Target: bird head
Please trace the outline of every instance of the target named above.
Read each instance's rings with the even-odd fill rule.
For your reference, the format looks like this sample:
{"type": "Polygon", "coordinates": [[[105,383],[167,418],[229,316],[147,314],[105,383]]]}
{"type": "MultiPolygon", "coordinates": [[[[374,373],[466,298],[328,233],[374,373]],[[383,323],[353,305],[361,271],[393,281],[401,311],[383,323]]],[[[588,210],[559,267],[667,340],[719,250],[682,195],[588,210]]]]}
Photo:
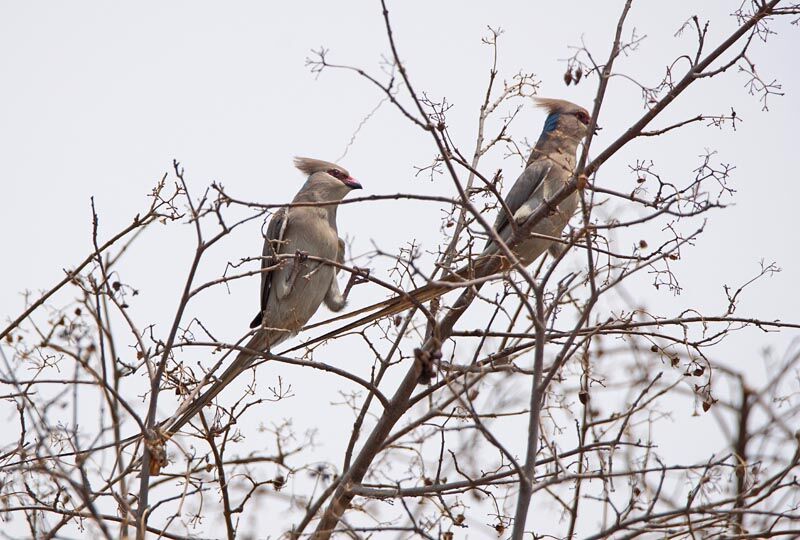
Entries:
{"type": "Polygon", "coordinates": [[[541,137],[549,136],[554,133],[561,137],[565,137],[579,141],[587,135],[591,117],[587,110],[575,104],[565,100],[546,98],[534,98],[537,105],[547,110],[548,114],[541,137]]]}
{"type": "Polygon", "coordinates": [[[350,176],[349,172],[341,166],[330,162],[304,157],[296,157],[293,162],[296,168],[309,176],[306,184],[307,188],[314,191],[323,196],[325,200],[338,200],[344,198],[351,190],[362,189],[361,184],[350,176]]]}

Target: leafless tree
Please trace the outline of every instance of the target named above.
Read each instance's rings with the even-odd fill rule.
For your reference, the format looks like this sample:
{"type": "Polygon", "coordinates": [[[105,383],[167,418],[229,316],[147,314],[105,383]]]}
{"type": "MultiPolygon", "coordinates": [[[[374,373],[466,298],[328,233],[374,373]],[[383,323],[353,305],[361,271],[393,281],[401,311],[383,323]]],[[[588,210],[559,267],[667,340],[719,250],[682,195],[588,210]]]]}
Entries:
{"type": "MultiPolygon", "coordinates": [[[[581,209],[561,241],[568,250],[525,267],[476,266],[473,278],[452,283],[453,292],[401,315],[341,333],[334,321],[308,328],[300,345],[266,354],[247,374],[243,393],[222,393],[195,418],[180,415],[197,398],[250,334],[227,340],[205,324],[194,299],[260,273],[259,258],[230,254],[226,268],[209,279],[208,254],[248,224],[262,222],[286,202],[247,202],[215,183],[201,194],[190,192],[183,167],[176,161],[152,191],[148,206],[122,230],[103,242],[93,207],[93,251],[48,292],[28,298],[28,308],[1,330],[0,377],[7,429],[0,443],[0,517],[35,538],[58,538],[75,529],[104,538],[341,537],[455,538],[494,529],[493,536],[516,538],[763,538],[800,536],[800,491],[796,477],[800,456],[800,340],[784,352],[741,361],[763,363],[769,382],[756,387],[741,368],[719,359],[719,345],[736,332],[758,329],[768,346],[776,333],[797,333],[799,323],[753,318],[736,310],[743,295],[780,268],[766,262],[749,282],[725,289],[728,305],[719,313],[702,313],[690,307],[674,315],[653,312],[634,298],[647,277],[657,289],[680,290],[674,260],[691,265],[691,247],[712,217],[732,200],[731,164],[719,163],[713,151],[704,152],[692,177],[667,177],[652,160],[628,164],[631,190],[602,182],[597,173],[633,140],[663,146],[671,135],[693,124],[738,130],[741,120],[733,109],[677,119],[665,110],[690,87],[714,78],[746,77],[747,88],[766,108],[781,85],[757,71],[752,59],[784,22],[798,23],[800,3],[746,0],[736,10],[737,29],[718,43],[708,39],[708,22],[690,14],[676,35],[693,36],[693,49],[679,53],[654,85],[616,67],[621,55],[636,54],[641,39],[628,19],[632,0],[625,1],[605,59],[581,42],[566,62],[565,84],[596,85],[590,128],[572,178],[518,228],[509,249],[569,194],[580,191],[581,209]],[[134,318],[128,305],[138,293],[119,265],[143,231],[155,223],[193,226],[196,244],[178,303],[162,307],[172,316],[167,328],[134,318]],[[247,432],[245,418],[270,418],[273,405],[292,399],[294,382],[279,376],[276,384],[256,384],[256,376],[279,366],[321,373],[341,394],[354,419],[344,431],[346,444],[317,460],[315,433],[296,433],[291,421],[262,421],[258,434],[247,432]],[[701,460],[680,463],[659,450],[676,402],[715,419],[725,440],[701,460]],[[611,78],[623,78],[641,90],[641,116],[598,148],[593,129],[602,121],[611,78]],[[335,340],[347,340],[352,361],[343,369],[325,350],[335,340]],[[617,239],[648,230],[648,239],[629,246],[617,239]],[[424,372],[434,374],[430,385],[417,385],[424,372]],[[320,325],[334,337],[315,340],[320,325]],[[275,499],[292,512],[278,516],[275,499]],[[158,418],[166,402],[176,413],[158,418]]],[[[449,102],[420,90],[402,60],[402,36],[395,33],[387,5],[381,2],[389,53],[382,70],[336,63],[328,49],[313,50],[307,65],[316,74],[342,69],[376,90],[386,104],[429,137],[433,159],[415,172],[452,185],[451,197],[425,196],[408,192],[352,198],[342,204],[370,204],[387,199],[440,206],[444,214],[434,263],[413,243],[391,252],[378,248],[363,257],[394,265],[388,277],[372,273],[363,278],[375,301],[439,279],[472,260],[491,231],[492,213],[502,210],[502,179],[516,174],[530,153],[525,140],[512,136],[513,122],[540,84],[533,74],[521,72],[504,79],[497,66],[503,32],[490,28],[484,42],[491,53],[487,83],[471,147],[456,141],[448,125],[449,102]],[[484,157],[499,153],[507,156],[507,170],[485,170],[484,157]]],[[[363,277],[357,264],[322,261],[363,277]]]]}

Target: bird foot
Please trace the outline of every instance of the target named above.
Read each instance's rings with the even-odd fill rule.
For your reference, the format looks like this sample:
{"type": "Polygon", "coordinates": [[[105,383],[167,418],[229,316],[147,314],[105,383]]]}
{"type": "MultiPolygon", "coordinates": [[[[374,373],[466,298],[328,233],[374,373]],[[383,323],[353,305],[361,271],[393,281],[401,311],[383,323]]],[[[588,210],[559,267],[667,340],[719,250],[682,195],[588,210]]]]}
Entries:
{"type": "Polygon", "coordinates": [[[292,285],[293,285],[296,279],[299,275],[301,270],[301,265],[307,261],[309,254],[303,251],[297,250],[295,254],[294,259],[291,264],[291,268],[289,273],[286,277],[286,283],[292,285]]]}
{"type": "Polygon", "coordinates": [[[352,288],[356,285],[364,283],[368,281],[368,277],[370,274],[370,270],[367,268],[353,267],[353,271],[345,287],[342,297],[345,299],[347,299],[349,293],[352,288]]]}

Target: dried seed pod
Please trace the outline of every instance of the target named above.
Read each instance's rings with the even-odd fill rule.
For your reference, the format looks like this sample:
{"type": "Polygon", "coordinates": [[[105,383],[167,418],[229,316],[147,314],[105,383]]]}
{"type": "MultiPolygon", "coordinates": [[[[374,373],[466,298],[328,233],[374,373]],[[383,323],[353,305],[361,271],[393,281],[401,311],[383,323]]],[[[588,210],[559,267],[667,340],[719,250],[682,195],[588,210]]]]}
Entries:
{"type": "Polygon", "coordinates": [[[696,376],[702,376],[704,372],[704,368],[702,366],[698,366],[693,372],[693,375],[696,376]]]}

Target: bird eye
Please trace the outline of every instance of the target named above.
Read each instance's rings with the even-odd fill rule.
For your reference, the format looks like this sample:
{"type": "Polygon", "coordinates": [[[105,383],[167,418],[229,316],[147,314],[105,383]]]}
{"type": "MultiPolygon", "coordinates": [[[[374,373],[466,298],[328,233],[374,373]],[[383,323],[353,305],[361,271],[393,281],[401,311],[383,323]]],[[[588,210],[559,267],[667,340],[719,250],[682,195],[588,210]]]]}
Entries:
{"type": "Polygon", "coordinates": [[[328,174],[340,180],[344,180],[345,179],[345,175],[340,171],[336,169],[331,169],[327,171],[328,174]]]}
{"type": "Polygon", "coordinates": [[[579,121],[585,125],[588,125],[590,121],[590,117],[589,116],[586,112],[580,111],[576,113],[576,117],[577,117],[579,121]]]}

